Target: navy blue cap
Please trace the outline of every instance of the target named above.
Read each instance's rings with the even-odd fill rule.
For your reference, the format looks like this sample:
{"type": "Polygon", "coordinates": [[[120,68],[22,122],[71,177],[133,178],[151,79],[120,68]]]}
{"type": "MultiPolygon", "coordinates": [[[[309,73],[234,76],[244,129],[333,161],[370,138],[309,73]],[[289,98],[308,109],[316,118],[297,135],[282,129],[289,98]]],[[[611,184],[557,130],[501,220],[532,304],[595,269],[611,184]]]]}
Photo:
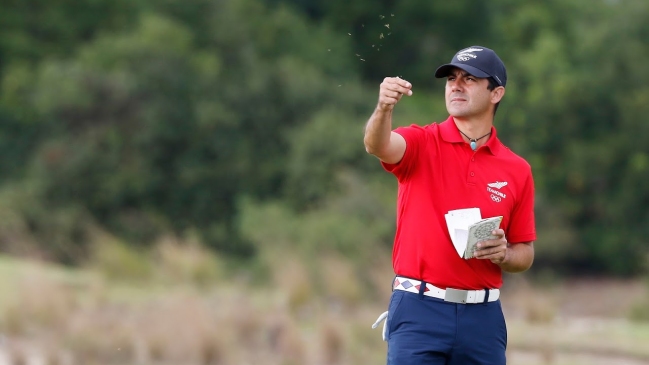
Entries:
{"type": "Polygon", "coordinates": [[[492,77],[499,85],[505,87],[507,80],[507,76],[505,66],[501,59],[497,55],[494,51],[488,48],[480,46],[472,46],[461,50],[454,55],[450,63],[438,67],[435,73],[435,78],[442,78],[448,76],[451,70],[456,67],[461,69],[478,78],[485,78],[492,77]]]}

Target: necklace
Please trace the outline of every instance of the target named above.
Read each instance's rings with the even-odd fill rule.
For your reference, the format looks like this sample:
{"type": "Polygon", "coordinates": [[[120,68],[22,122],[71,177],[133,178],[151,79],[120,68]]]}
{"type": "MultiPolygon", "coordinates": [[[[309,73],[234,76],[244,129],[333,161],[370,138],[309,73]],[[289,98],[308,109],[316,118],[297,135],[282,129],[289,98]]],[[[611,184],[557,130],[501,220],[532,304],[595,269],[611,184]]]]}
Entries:
{"type": "Polygon", "coordinates": [[[491,131],[488,133],[476,139],[473,139],[468,136],[458,128],[458,129],[462,135],[466,137],[470,142],[470,146],[473,151],[475,151],[477,148],[477,141],[481,139],[490,135],[491,133],[491,131]]]}

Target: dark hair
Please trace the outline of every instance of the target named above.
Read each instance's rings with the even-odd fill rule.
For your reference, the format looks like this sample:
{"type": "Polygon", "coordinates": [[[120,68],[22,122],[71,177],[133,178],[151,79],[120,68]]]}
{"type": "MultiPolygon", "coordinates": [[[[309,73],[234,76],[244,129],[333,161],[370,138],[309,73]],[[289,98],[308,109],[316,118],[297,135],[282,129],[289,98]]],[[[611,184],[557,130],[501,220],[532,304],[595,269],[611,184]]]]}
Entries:
{"type": "MultiPolygon", "coordinates": [[[[489,83],[488,84],[487,89],[491,91],[495,89],[496,87],[500,86],[493,77],[492,77],[487,78],[487,79],[489,83]]],[[[495,106],[494,111],[494,115],[495,115],[497,110],[500,103],[499,101],[495,106]]]]}

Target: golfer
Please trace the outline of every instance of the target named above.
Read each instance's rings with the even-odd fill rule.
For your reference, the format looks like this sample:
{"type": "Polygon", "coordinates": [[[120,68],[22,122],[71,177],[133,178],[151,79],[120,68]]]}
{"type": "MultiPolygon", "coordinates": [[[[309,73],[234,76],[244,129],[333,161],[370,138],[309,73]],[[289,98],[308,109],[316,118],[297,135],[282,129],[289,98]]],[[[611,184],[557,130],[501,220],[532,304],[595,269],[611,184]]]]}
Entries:
{"type": "Polygon", "coordinates": [[[433,365],[506,364],[507,331],[499,297],[503,271],[513,273],[525,271],[532,265],[534,255],[533,242],[536,238],[534,215],[534,183],[530,165],[504,145],[498,138],[493,118],[505,92],[507,74],[504,64],[493,50],[480,46],[472,46],[456,52],[450,63],[438,67],[434,77],[446,78],[445,101],[449,117],[443,122],[392,129],[392,112],[403,95],[410,96],[413,92],[411,83],[398,77],[386,77],[380,86],[378,103],[366,126],[364,140],[367,152],[377,157],[385,170],[393,174],[398,179],[397,224],[392,257],[395,276],[384,329],[384,339],[388,341],[387,365],[433,365]],[[492,238],[478,243],[474,258],[465,259],[454,246],[445,217],[450,211],[478,208],[482,218],[503,216],[500,226],[492,230],[492,238]]]}

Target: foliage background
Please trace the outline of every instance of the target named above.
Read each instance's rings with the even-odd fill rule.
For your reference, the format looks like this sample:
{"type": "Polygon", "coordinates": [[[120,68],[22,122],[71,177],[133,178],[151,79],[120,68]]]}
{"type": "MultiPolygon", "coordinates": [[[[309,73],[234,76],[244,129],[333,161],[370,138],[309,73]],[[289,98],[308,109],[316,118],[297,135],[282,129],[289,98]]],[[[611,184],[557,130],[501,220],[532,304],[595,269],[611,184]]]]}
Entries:
{"type": "MultiPolygon", "coordinates": [[[[444,119],[443,82],[431,76],[436,66],[447,61],[459,49],[476,43],[495,49],[505,61],[509,75],[507,93],[495,121],[502,141],[531,163],[536,181],[537,255],[530,277],[572,278],[585,276],[635,278],[645,275],[648,258],[649,206],[649,71],[644,62],[649,56],[649,3],[637,0],[466,1],[220,0],[33,0],[28,2],[0,0],[0,248],[6,255],[80,268],[90,265],[130,280],[157,277],[146,262],[168,240],[207,248],[219,273],[207,269],[196,274],[204,280],[244,277],[255,285],[266,285],[293,261],[324,294],[353,303],[361,299],[359,287],[333,287],[327,281],[338,272],[359,278],[375,299],[383,299],[382,282],[390,276],[376,273],[375,267],[389,265],[397,184],[363,148],[362,129],[374,106],[379,83],[385,76],[399,75],[414,83],[414,96],[403,100],[395,113],[396,125],[423,124],[444,119]],[[105,251],[106,242],[119,242],[117,251],[105,251]]],[[[311,294],[294,289],[291,299],[298,304],[311,294]]]]}
{"type": "MultiPolygon", "coordinates": [[[[417,96],[401,103],[396,120],[398,124],[424,124],[444,118],[441,90],[443,82],[432,77],[432,70],[464,45],[485,44],[495,48],[507,62],[511,83],[496,124],[505,143],[532,163],[537,184],[538,263],[568,273],[638,274],[646,262],[648,157],[647,152],[647,72],[640,61],[647,56],[645,17],[648,5],[637,1],[554,1],[548,2],[480,1],[432,2],[400,1],[360,2],[328,1],[94,1],[4,2],[2,8],[0,130],[2,204],[33,240],[29,251],[69,263],[85,257],[88,227],[96,225],[128,240],[129,244],[147,246],[162,231],[180,235],[194,229],[208,246],[226,254],[251,259],[259,246],[239,224],[246,219],[245,200],[252,211],[272,203],[299,215],[277,225],[290,225],[315,214],[326,214],[328,202],[344,194],[358,194],[343,220],[362,219],[375,226],[366,243],[348,243],[363,252],[390,245],[393,222],[388,195],[394,184],[364,152],[360,140],[364,123],[375,102],[376,86],[384,76],[398,74],[414,83],[417,96]],[[349,192],[350,184],[380,185],[375,192],[349,192]]],[[[7,250],[24,250],[24,243],[6,236],[2,241],[7,250]]],[[[308,243],[333,248],[329,243],[308,243]]]]}

